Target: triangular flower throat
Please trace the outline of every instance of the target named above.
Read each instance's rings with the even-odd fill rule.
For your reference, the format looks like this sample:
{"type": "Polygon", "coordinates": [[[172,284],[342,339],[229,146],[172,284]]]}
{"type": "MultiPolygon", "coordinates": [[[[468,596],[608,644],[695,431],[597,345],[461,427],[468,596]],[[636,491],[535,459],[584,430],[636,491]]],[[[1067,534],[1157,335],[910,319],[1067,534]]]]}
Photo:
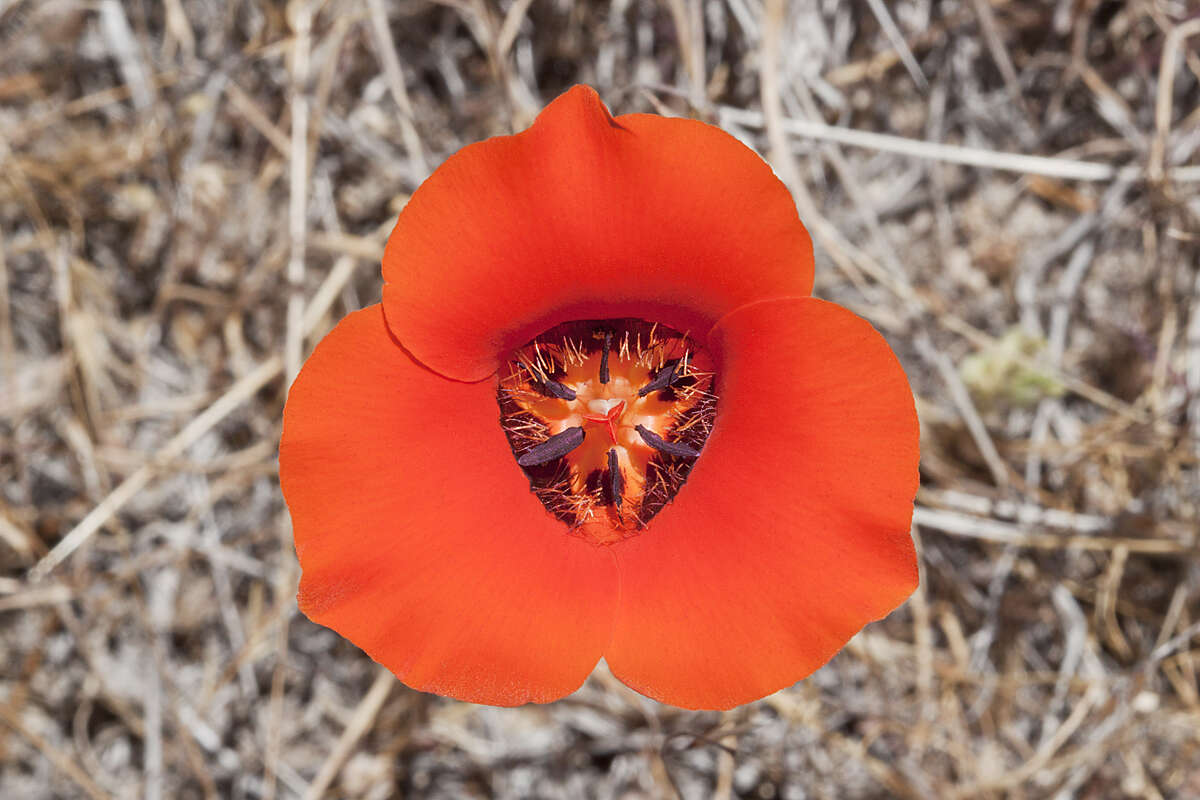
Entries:
{"type": "Polygon", "coordinates": [[[641,530],[679,492],[711,431],[717,408],[710,358],[690,337],[664,326],[634,319],[568,322],[547,331],[514,353],[501,373],[498,392],[502,424],[519,465],[529,477],[532,491],[549,511],[577,533],[598,544],[620,540],[641,530]]]}

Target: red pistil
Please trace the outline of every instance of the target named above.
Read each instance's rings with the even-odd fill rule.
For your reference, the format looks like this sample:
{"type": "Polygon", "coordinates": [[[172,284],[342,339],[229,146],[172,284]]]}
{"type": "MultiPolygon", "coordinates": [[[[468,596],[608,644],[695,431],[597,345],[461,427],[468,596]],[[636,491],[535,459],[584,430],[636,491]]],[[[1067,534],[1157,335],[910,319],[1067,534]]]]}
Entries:
{"type": "Polygon", "coordinates": [[[613,443],[617,443],[617,423],[620,416],[625,409],[627,403],[623,400],[608,410],[607,414],[603,415],[589,414],[583,416],[586,421],[605,424],[608,433],[613,443]]]}

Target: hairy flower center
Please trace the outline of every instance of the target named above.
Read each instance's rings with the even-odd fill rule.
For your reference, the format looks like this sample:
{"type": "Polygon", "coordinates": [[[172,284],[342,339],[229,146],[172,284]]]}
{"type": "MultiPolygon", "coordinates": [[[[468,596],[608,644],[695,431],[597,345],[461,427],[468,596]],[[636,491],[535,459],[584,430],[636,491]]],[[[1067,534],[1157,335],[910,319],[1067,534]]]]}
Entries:
{"type": "Polygon", "coordinates": [[[682,333],[638,319],[569,322],[546,332],[512,355],[498,387],[501,421],[517,460],[528,476],[534,493],[551,513],[568,524],[573,531],[598,544],[617,541],[642,529],[679,491],[709,435],[716,412],[716,398],[711,392],[713,378],[705,352],[682,333]]]}

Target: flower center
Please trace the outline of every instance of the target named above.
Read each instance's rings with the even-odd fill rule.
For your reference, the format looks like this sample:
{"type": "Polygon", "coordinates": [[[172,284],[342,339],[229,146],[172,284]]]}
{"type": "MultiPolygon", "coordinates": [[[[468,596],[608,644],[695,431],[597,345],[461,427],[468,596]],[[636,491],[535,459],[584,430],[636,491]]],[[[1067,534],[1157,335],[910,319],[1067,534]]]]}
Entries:
{"type": "Polygon", "coordinates": [[[713,378],[707,354],[686,335],[662,326],[633,319],[569,322],[549,330],[512,354],[498,387],[501,421],[519,465],[529,477],[532,490],[547,509],[576,533],[598,544],[614,542],[640,531],[680,491],[711,430],[718,400],[711,392],[713,378]]]}

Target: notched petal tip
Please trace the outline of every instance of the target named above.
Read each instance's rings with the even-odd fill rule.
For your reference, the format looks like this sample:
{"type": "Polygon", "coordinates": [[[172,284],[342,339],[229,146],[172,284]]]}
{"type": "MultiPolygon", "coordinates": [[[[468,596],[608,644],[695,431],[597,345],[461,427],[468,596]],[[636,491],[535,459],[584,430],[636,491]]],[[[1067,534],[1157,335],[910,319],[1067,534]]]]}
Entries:
{"type": "Polygon", "coordinates": [[[590,127],[601,129],[626,130],[613,116],[595,89],[587,85],[577,84],[557,97],[539,113],[532,127],[534,131],[552,130],[556,133],[559,128],[590,127]]]}

